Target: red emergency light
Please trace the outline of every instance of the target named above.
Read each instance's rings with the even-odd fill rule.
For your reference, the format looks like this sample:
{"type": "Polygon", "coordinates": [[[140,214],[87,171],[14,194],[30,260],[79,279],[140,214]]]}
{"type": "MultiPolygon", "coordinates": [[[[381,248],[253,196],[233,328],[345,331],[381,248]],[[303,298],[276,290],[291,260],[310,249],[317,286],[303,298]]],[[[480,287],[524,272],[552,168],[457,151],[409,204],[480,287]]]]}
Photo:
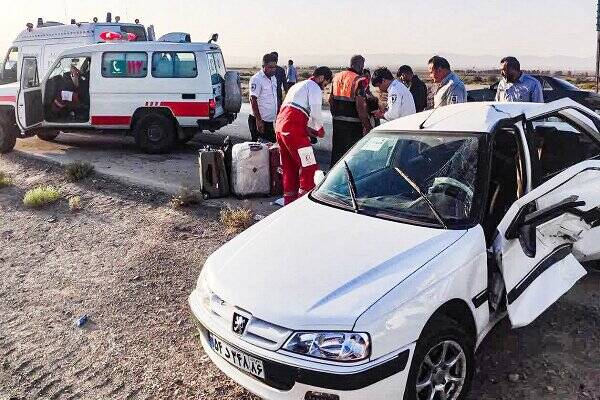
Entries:
{"type": "Polygon", "coordinates": [[[109,31],[105,31],[100,34],[100,39],[104,41],[111,41],[120,40],[122,39],[122,35],[120,33],[116,32],[109,31]]]}

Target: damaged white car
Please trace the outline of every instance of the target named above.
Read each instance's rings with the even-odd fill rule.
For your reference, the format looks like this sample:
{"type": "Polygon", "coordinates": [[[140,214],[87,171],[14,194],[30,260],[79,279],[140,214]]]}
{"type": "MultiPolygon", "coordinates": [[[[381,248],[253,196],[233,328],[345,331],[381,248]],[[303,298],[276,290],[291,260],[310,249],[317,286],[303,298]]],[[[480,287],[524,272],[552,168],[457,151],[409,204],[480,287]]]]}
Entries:
{"type": "Polygon", "coordinates": [[[188,301],[200,325],[201,341],[209,357],[222,371],[252,392],[266,399],[322,400],[373,399],[461,400],[467,395],[474,371],[474,351],[496,322],[507,314],[514,328],[530,324],[587,273],[579,262],[600,258],[600,119],[594,112],[568,99],[546,104],[469,103],[453,105],[399,119],[374,129],[339,162],[313,192],[254,225],[210,256],[188,301]]]}

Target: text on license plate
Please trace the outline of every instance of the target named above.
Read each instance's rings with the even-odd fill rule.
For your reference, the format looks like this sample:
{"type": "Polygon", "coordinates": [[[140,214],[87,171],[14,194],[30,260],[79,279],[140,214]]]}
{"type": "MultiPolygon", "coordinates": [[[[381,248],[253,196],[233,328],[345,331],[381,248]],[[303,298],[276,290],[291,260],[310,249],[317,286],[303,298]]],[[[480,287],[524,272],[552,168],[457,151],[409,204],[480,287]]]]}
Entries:
{"type": "Polygon", "coordinates": [[[224,359],[233,365],[240,369],[260,378],[265,379],[264,367],[262,361],[248,355],[230,346],[229,345],[213,335],[209,333],[210,344],[213,350],[224,359]]]}

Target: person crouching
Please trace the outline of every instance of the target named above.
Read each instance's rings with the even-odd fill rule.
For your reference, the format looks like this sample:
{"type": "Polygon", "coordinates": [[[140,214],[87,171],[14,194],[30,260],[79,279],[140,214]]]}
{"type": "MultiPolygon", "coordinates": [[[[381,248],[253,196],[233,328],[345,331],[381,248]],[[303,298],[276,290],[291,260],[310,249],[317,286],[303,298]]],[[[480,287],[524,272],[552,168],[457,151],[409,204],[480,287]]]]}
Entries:
{"type": "Polygon", "coordinates": [[[332,71],[327,67],[318,67],[310,78],[295,85],[289,89],[276,120],[275,128],[277,142],[280,148],[281,162],[283,173],[284,205],[289,204],[314,188],[314,174],[319,168],[311,144],[310,137],[324,137],[322,109],[323,89],[330,84],[333,78],[332,71]]]}

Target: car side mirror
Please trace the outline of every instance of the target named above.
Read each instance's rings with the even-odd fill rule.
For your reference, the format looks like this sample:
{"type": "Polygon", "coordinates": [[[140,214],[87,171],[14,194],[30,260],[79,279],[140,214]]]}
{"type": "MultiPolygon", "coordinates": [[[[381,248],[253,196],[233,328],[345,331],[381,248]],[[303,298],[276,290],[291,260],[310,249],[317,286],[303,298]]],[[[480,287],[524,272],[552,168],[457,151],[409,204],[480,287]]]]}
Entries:
{"type": "Polygon", "coordinates": [[[535,257],[536,251],[536,228],[541,225],[566,213],[571,213],[577,215],[582,214],[577,207],[585,206],[586,202],[578,200],[578,196],[573,195],[556,204],[540,210],[535,210],[535,206],[533,202],[526,205],[522,208],[506,230],[505,238],[509,240],[518,238],[526,255],[530,257],[535,257]]]}
{"type": "Polygon", "coordinates": [[[316,170],[314,176],[314,182],[315,186],[319,186],[323,181],[325,179],[325,175],[323,171],[321,170],[316,170]]]}

